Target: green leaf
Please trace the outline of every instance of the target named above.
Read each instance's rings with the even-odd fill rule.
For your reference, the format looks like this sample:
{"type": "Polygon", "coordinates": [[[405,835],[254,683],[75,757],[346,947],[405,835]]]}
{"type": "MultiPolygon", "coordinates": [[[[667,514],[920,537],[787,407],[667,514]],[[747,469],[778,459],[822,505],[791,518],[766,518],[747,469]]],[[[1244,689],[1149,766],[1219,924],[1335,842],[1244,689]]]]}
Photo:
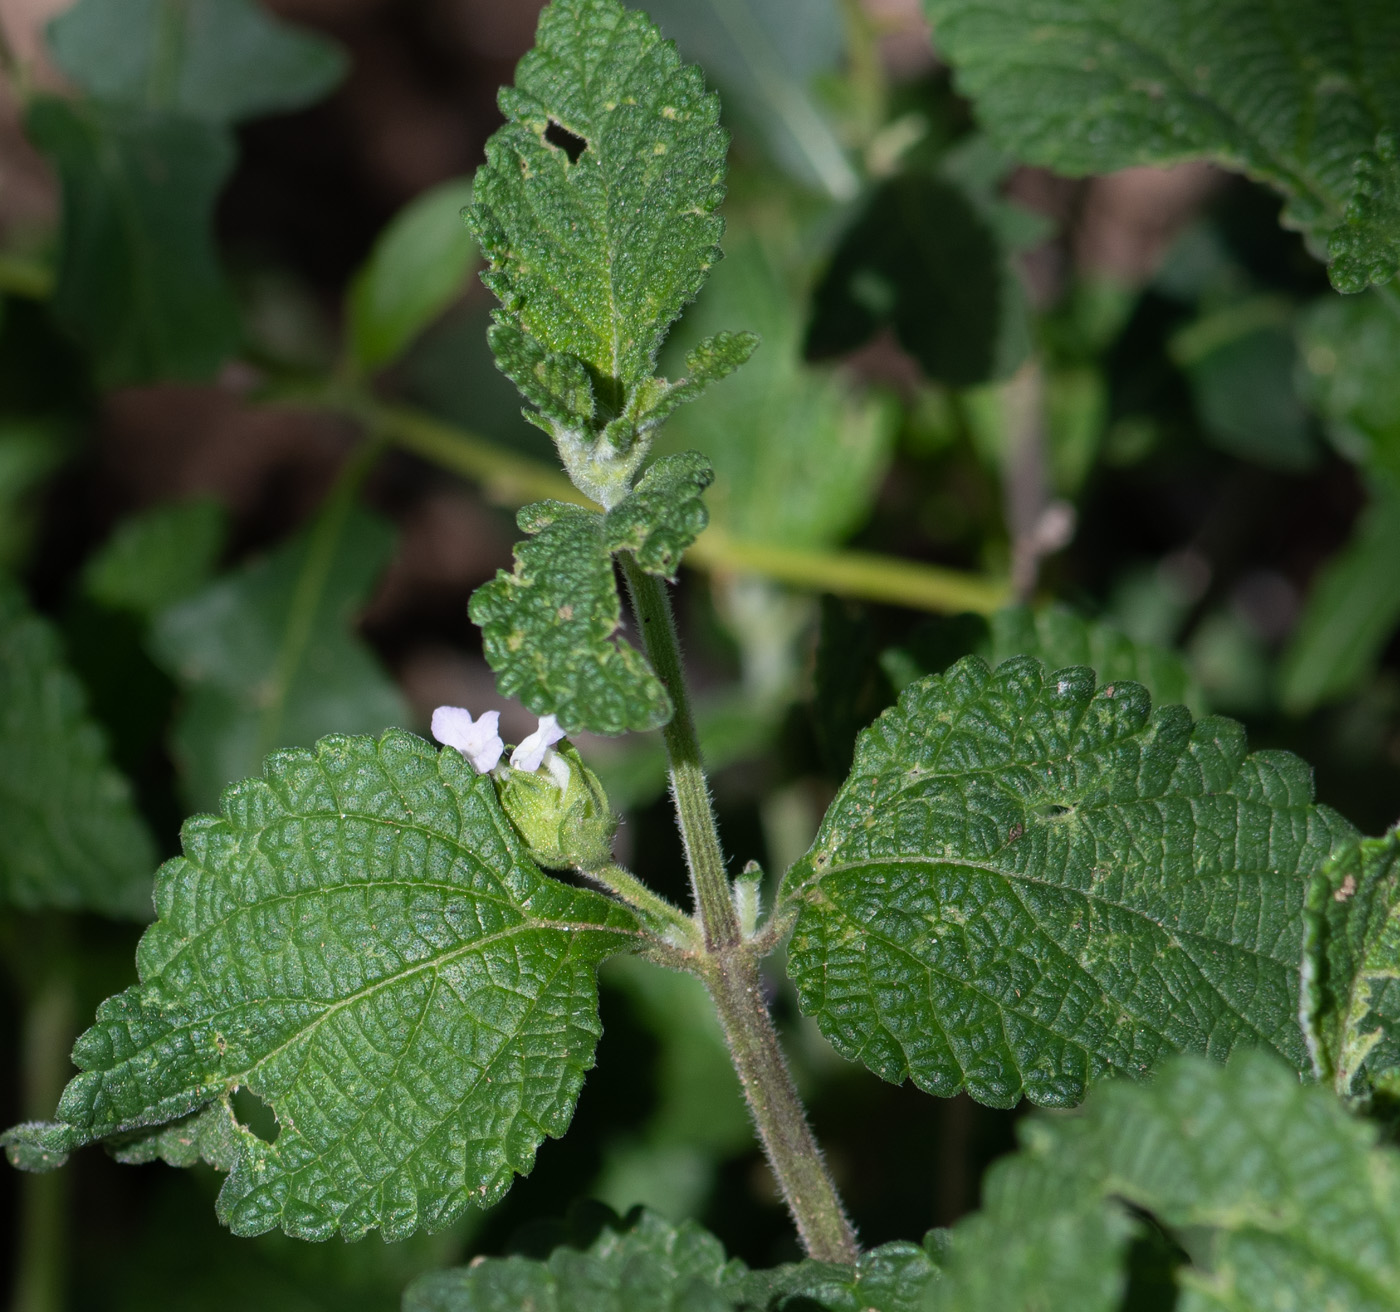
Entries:
{"type": "Polygon", "coordinates": [[[753,235],[733,244],[675,335],[667,351],[678,356],[732,322],[755,327],[763,343],[748,366],[672,416],[658,441],[661,450],[699,450],[712,461],[717,476],[708,501],[715,526],[741,539],[813,547],[832,545],[847,536],[866,516],[891,456],[898,412],[888,399],[857,387],[838,372],[806,366],[802,358],[804,285],[790,272],[798,264],[798,236],[794,231],[753,235]]]}
{"type": "Polygon", "coordinates": [[[607,515],[606,529],[610,550],[627,550],[633,553],[639,566],[648,573],[674,580],[682,556],[708,524],[708,513],[702,496],[715,477],[708,459],[692,451],[659,459],[646,472],[628,497],[607,515]]]}
{"type": "Polygon", "coordinates": [[[637,1208],[625,1220],[611,1216],[590,1243],[557,1247],[544,1262],[524,1257],[478,1259],[470,1266],[423,1276],[405,1291],[404,1312],[515,1312],[522,1307],[564,1312],[736,1312],[740,1309],[802,1308],[820,1312],[921,1312],[925,1292],[939,1272],[931,1253],[911,1243],[891,1243],[864,1254],[855,1268],[813,1261],[751,1273],[739,1259],[727,1260],[720,1241],[691,1221],[674,1227],[655,1214],[637,1208]]]}
{"type": "Polygon", "coordinates": [[[1310,588],[1304,610],[1279,669],[1279,696],[1284,707],[1297,715],[1355,691],[1375,669],[1390,637],[1400,623],[1400,506],[1400,486],[1378,478],[1372,484],[1374,499],[1362,512],[1352,537],[1321,569],[1310,588]]]}
{"type": "Polygon", "coordinates": [[[58,425],[38,420],[17,419],[12,417],[0,422],[0,570],[15,571],[27,554],[38,518],[37,493],[47,479],[60,467],[68,453],[70,441],[58,425]]]}
{"type": "Polygon", "coordinates": [[[502,302],[501,322],[512,323],[549,353],[576,357],[600,378],[625,391],[649,379],[666,329],[696,292],[717,257],[727,135],[719,126],[719,100],[705,90],[700,70],[685,64],[644,15],[626,10],[615,0],[556,0],[541,15],[536,45],[517,66],[515,85],[499,94],[507,122],[487,142],[487,164],[478,172],[471,219],[491,268],[482,278],[502,302]]]}
{"type": "Polygon", "coordinates": [[[1241,726],[1214,716],[1194,723],[1185,707],[1152,708],[1144,688],[1127,682],[1096,689],[1093,671],[1078,666],[1051,672],[1031,657],[1012,659],[993,670],[969,657],[947,672],[915,683],[859,740],[853,773],[831,805],[811,850],[787,875],[785,896],[802,904],[788,954],[800,1002],[840,1052],[895,1083],[909,1078],[926,1090],[947,1097],[962,1089],[991,1105],[1075,1103],[1089,1081],[1108,1071],[1143,1077],[1173,1052],[1204,1052],[1220,1059],[1240,1044],[1272,1047],[1301,1069],[1306,1059],[1296,1017],[1305,882],[1351,829],[1336,813],[1313,804],[1310,771],[1286,752],[1247,753],[1241,726]]]}
{"type": "Polygon", "coordinates": [[[930,174],[910,173],[890,179],[877,188],[838,245],[815,297],[805,347],[810,358],[838,354],[857,348],[887,326],[929,378],[960,388],[1012,373],[1030,348],[1023,293],[1016,273],[1007,263],[996,233],[958,186],[930,174]]]}
{"type": "Polygon", "coordinates": [[[1374,150],[1361,153],[1355,164],[1355,187],[1346,209],[1345,223],[1332,231],[1328,245],[1332,280],[1339,292],[1360,293],[1369,285],[1388,283],[1400,268],[1400,159],[1395,131],[1385,131],[1377,137],[1374,150]]]}
{"type": "Polygon", "coordinates": [[[1399,827],[1380,839],[1358,839],[1344,845],[1310,883],[1307,899],[1303,970],[1302,1017],[1316,1076],[1332,1084],[1343,1099],[1366,1098],[1377,1087],[1393,1097],[1400,1092],[1400,831],[1399,827]]]}
{"type": "Polygon", "coordinates": [[[958,88],[975,102],[979,119],[999,143],[1026,161],[1071,174],[1102,173],[1137,164],[1162,164],[1203,156],[1271,183],[1289,198],[1283,221],[1309,235],[1319,250],[1335,234],[1333,282],[1342,290],[1355,290],[1368,278],[1387,279],[1395,273],[1396,162],[1376,151],[1377,133],[1400,128],[1400,12],[1390,0],[1360,0],[1344,7],[1318,0],[1081,0],[924,0],[940,50],[956,69],[958,88]],[[1355,180],[1352,166],[1366,152],[1374,153],[1355,180]]]}
{"type": "Polygon", "coordinates": [[[184,702],[173,733],[173,750],[183,774],[183,793],[194,807],[211,807],[225,784],[254,772],[267,752],[278,746],[307,746],[329,732],[376,732],[409,718],[403,700],[370,651],[353,632],[353,621],[393,553],[393,532],[381,521],[334,498],[313,527],[268,555],[239,568],[154,618],[150,639],[152,654],[184,690],[184,702]]]}
{"type": "Polygon", "coordinates": [[[98,99],[130,106],[160,108],[221,125],[264,114],[293,111],[322,98],[342,78],[348,62],[338,46],[324,37],[283,23],[249,0],[82,0],[50,22],[47,39],[56,64],[79,86],[98,99]]]}
{"type": "Polygon", "coordinates": [[[57,633],[29,609],[16,585],[0,578],[0,834],[0,901],[23,908],[89,909],[113,916],[142,919],[150,917],[150,872],[155,860],[154,844],[132,801],[127,781],[111,766],[103,733],[87,714],[85,693],[64,662],[57,633]]]}
{"type": "Polygon", "coordinates": [[[126,1156],[136,1155],[132,1132],[144,1131],[146,1155],[172,1155],[166,1126],[247,1089],[271,1108],[280,1127],[271,1143],[244,1126],[197,1140],[237,1154],[217,1203],[220,1217],[238,1235],[278,1228],[299,1238],[357,1237],[377,1227],[390,1239],[446,1225],[469,1206],[488,1207],[532,1164],[538,1144],[565,1131],[598,1037],[596,964],[637,940],[636,924],[620,905],[549,880],[534,867],[498,805],[493,783],[452,750],[439,753],[416,736],[392,730],[381,739],[339,736],[269,757],[263,777],[227,789],[220,817],[195,817],[182,830],[184,855],[164,865],[157,878],[158,921],[144,935],[136,957],[141,983],[108,1000],[73,1052],[80,1071],[63,1093],[56,1124],[8,1132],[13,1150],[62,1150],[117,1135],[126,1156]]]}
{"type": "Polygon", "coordinates": [[[1400,484],[1400,373],[1393,366],[1400,353],[1400,314],[1376,291],[1344,299],[1329,295],[1318,299],[1301,318],[1298,333],[1301,358],[1307,372],[1299,371],[1306,399],[1319,411],[1330,441],[1344,457],[1376,473],[1387,473],[1400,484]]]}
{"type": "Polygon", "coordinates": [[[1101,1275],[1123,1261],[1123,1232],[1145,1211],[1181,1245],[1176,1312],[1269,1312],[1281,1308],[1358,1312],[1395,1308],[1400,1277],[1400,1159],[1392,1147],[1377,1147],[1375,1127],[1349,1116],[1327,1090],[1299,1086],[1296,1075],[1264,1053],[1240,1053],[1225,1068],[1196,1058],[1175,1060],[1148,1086],[1112,1083],[1094,1092],[1081,1115],[1022,1121],[1022,1151],[991,1168],[984,1212],[954,1227],[945,1280],[934,1286],[929,1312],[1028,1312],[1050,1307],[1109,1312],[1123,1305],[1107,1281],[1095,1300],[1066,1296],[1070,1288],[1045,1279],[1038,1288],[1021,1281],[1022,1254],[1039,1245],[1053,1258],[1053,1236],[1078,1226],[1084,1261],[1101,1275]],[[1096,1241],[1084,1231],[1096,1223],[1107,1233],[1096,1241]]]}
{"type": "Polygon", "coordinates": [[[211,498],[163,505],[123,522],[83,569],[83,587],[88,596],[110,609],[128,611],[147,619],[183,600],[206,584],[224,547],[228,519],[221,505],[211,498]]]}
{"type": "Polygon", "coordinates": [[[1131,681],[1143,685],[1154,703],[1184,704],[1198,714],[1204,710],[1204,695],[1179,654],[1154,644],[1135,641],[1113,625],[1084,617],[1065,606],[1056,604],[1037,609],[1021,606],[1005,607],[990,618],[990,641],[979,653],[995,667],[1015,655],[1033,655],[1053,670],[1069,666],[1089,666],[1103,684],[1131,681]]]}
{"type": "Polygon", "coordinates": [[[56,167],[64,193],[58,279],[52,302],[55,317],[83,344],[95,363],[98,380],[105,387],[169,379],[206,379],[235,347],[239,331],[232,298],[216,257],[211,231],[214,202],[234,163],[233,145],[224,130],[198,121],[92,102],[78,104],[40,96],[29,106],[28,135],[56,167]]]}
{"type": "Polygon", "coordinates": [[[369,372],[393,361],[465,290],[465,283],[476,256],[475,244],[462,223],[462,213],[472,200],[472,185],[468,179],[451,179],[422,194],[399,212],[377,239],[369,258],[353,279],[347,304],[350,352],[360,368],[369,372]]]}
{"type": "Polygon", "coordinates": [[[532,537],[516,546],[514,573],[502,572],[472,595],[469,616],[481,628],[486,659],[496,673],[500,695],[518,699],[538,715],[554,714],[566,732],[588,731],[610,734],[658,727],[669,719],[672,709],[669,696],[644,657],[619,634],[621,615],[607,515],[551,500],[523,508],[517,522],[532,537]]]}

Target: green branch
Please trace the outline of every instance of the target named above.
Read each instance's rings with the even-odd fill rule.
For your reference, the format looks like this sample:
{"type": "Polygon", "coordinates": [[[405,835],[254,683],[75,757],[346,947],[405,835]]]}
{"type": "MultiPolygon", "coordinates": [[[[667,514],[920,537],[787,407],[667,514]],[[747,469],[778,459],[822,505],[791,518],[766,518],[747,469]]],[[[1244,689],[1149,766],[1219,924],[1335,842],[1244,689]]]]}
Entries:
{"type": "MultiPolygon", "coordinates": [[[[735,539],[714,524],[704,532],[686,555],[686,563],[714,574],[756,574],[796,588],[940,613],[991,613],[1011,600],[1010,586],[1004,580],[874,553],[796,547],[735,539]]],[[[553,499],[584,505],[592,504],[555,468],[511,452],[477,434],[405,406],[383,404],[365,396],[321,390],[276,398],[333,410],[349,415],[400,447],[482,485],[492,499],[512,506],[539,499],[553,499]]]]}

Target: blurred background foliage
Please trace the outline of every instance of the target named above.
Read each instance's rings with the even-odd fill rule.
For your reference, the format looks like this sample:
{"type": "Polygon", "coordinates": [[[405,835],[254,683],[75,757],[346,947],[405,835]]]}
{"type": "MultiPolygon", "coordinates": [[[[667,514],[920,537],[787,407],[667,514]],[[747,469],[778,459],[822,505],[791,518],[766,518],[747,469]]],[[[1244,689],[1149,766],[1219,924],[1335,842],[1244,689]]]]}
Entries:
{"type": "MultiPolygon", "coordinates": [[[[713,326],[755,328],[764,340],[751,365],[675,418],[661,445],[705,450],[719,475],[680,603],[727,848],[775,875],[804,850],[864,727],[911,680],[972,651],[996,661],[1021,650],[1145,683],[1156,697],[1243,718],[1256,744],[1292,748],[1315,765],[1319,795],[1371,833],[1395,820],[1400,778],[1400,319],[1392,288],[1340,298],[1297,236],[1280,228],[1276,194],[1202,164],[1068,180],[1002,155],[977,129],[913,0],[659,0],[646,7],[720,90],[733,141],[725,259],[666,347],[671,366],[713,326]]],[[[6,0],[0,126],[0,695],[0,929],[4,966],[0,1124],[52,1110],[72,1037],[97,1000],[129,982],[152,854],[176,851],[179,822],[278,747],[397,724],[423,729],[434,705],[500,706],[508,739],[532,723],[496,696],[465,599],[511,557],[513,506],[558,488],[552,453],[492,364],[483,336],[490,308],[459,213],[514,62],[531,41],[537,3],[478,0],[6,0]]],[[[697,1218],[756,1265],[795,1256],[795,1241],[753,1141],[715,1023],[695,981],[622,960],[604,970],[604,1040],[572,1127],[495,1211],[399,1246],[232,1239],[214,1221],[212,1172],[122,1168],[93,1152],[53,1177],[0,1173],[11,1282],[20,1308],[390,1309],[413,1274],[503,1246],[580,1195],[697,1218]]],[[[1012,1115],[889,1086],[839,1061],[779,990],[774,999],[821,1139],[866,1243],[915,1236],[972,1208],[985,1164],[1009,1146],[1012,1115]]],[[[685,895],[659,740],[582,741],[623,813],[623,858],[668,895],[685,895]]]]}

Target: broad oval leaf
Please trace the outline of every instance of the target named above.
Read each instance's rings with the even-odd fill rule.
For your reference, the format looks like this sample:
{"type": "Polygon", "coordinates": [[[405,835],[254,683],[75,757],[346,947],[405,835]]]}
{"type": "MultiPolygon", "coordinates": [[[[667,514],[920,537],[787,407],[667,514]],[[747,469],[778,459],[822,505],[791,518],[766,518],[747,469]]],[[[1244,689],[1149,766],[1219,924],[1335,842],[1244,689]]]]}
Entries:
{"type": "Polygon", "coordinates": [[[348,62],[338,46],[323,36],[279,21],[253,0],[181,0],[176,6],[161,0],[81,0],[54,19],[47,32],[55,61],[85,92],[114,103],[165,109],[221,125],[268,113],[293,111],[319,99],[341,79],[348,62]]]}
{"type": "Polygon", "coordinates": [[[62,658],[58,636],[46,621],[31,613],[16,586],[0,578],[0,833],[0,902],[27,908],[52,907],[93,910],[117,917],[150,918],[150,872],[156,853],[150,834],[132,802],[128,783],[110,763],[102,732],[88,716],[82,688],[62,658]]]}
{"type": "Polygon", "coordinates": [[[502,302],[502,314],[551,354],[574,356],[626,389],[650,378],[665,330],[697,290],[717,257],[727,135],[719,125],[719,104],[696,67],[685,65],[648,19],[612,0],[555,0],[541,15],[536,44],[517,67],[515,85],[499,95],[507,123],[487,143],[487,163],[477,174],[472,220],[491,268],[482,278],[502,302]]]}
{"type": "Polygon", "coordinates": [[[1320,249],[1332,233],[1334,285],[1349,292],[1392,277],[1400,260],[1400,166],[1386,132],[1400,131],[1400,9],[1390,0],[1361,0],[1345,5],[1319,0],[923,0],[940,49],[957,70],[959,88],[976,102],[978,116],[997,140],[1024,160],[1075,175],[1205,156],[1271,183],[1290,198],[1284,219],[1312,236],[1320,249]]]}
{"type": "Polygon", "coordinates": [[[459,755],[397,730],[379,739],[338,736],[269,757],[264,776],[225,791],[222,817],[195,817],[183,830],[184,855],[163,865],[157,879],[158,920],[140,941],[140,984],[106,1001],[73,1052],[81,1071],[64,1091],[55,1125],[21,1127],[8,1135],[12,1156],[24,1163],[116,1135],[126,1156],[179,1156],[165,1133],[166,1124],[221,1103],[242,1086],[271,1106],[281,1129],[271,1144],[244,1127],[194,1125],[184,1137],[233,1168],[219,1196],[219,1216],[239,1235],[279,1228],[298,1238],[357,1237],[376,1226],[390,1239],[448,1223],[468,1206],[489,1207],[532,1162],[540,1141],[565,1131],[599,1034],[595,969],[600,959],[636,944],[640,931],[621,905],[551,880],[534,867],[497,803],[494,786],[459,755]]]}
{"type": "Polygon", "coordinates": [[[944,1279],[932,1289],[926,1312],[1039,1312],[1047,1307],[1102,1312],[1125,1307],[1173,1307],[1179,1312],[1313,1312],[1391,1312],[1400,1282],[1400,1153],[1378,1144],[1375,1126],[1348,1115],[1327,1090],[1300,1086],[1295,1074],[1266,1053],[1240,1053],[1224,1067],[1198,1059],[1176,1059],[1148,1086],[1116,1082],[1094,1091],[1080,1115],[1022,1121],[1022,1151],[994,1165],[986,1183],[984,1210],[953,1228],[944,1279]],[[1159,1225],[1170,1236],[1155,1300],[1128,1285],[1127,1240],[1135,1229],[1149,1244],[1159,1225]]]}
{"type": "Polygon", "coordinates": [[[1194,722],[1184,706],[1152,710],[1145,690],[1131,682],[1096,688],[1092,670],[1076,666],[1053,672],[1023,656],[991,670],[976,657],[914,684],[859,740],[854,769],[829,810],[812,849],[788,875],[786,896],[802,903],[788,958],[800,1001],[838,1050],[892,1081],[907,1079],[944,1097],[963,1089],[988,1104],[1073,1103],[1101,1072],[1147,1075],[1168,1055],[1185,1050],[1222,1058],[1240,1044],[1272,1047],[1301,1069],[1306,1061],[1296,1015],[1305,882],[1352,828],[1331,810],[1314,804],[1308,767],[1285,752],[1247,754],[1242,727],[1217,717],[1194,722]]]}

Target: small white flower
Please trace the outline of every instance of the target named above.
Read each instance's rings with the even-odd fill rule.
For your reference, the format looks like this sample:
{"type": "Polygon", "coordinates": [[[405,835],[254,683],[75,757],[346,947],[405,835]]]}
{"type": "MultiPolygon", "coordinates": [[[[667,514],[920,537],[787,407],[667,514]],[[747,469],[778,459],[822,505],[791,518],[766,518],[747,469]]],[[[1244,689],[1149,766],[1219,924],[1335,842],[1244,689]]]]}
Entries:
{"type": "Polygon", "coordinates": [[[510,758],[510,767],[529,772],[537,770],[547,757],[554,755],[551,751],[552,746],[566,736],[553,714],[539,718],[538,729],[525,738],[513,751],[510,758]]]}
{"type": "Polygon", "coordinates": [[[498,733],[499,711],[487,711],[474,721],[469,711],[462,707],[441,706],[434,711],[431,722],[431,733],[438,742],[456,749],[470,761],[478,773],[488,773],[497,765],[504,751],[504,744],[498,733]]]}

